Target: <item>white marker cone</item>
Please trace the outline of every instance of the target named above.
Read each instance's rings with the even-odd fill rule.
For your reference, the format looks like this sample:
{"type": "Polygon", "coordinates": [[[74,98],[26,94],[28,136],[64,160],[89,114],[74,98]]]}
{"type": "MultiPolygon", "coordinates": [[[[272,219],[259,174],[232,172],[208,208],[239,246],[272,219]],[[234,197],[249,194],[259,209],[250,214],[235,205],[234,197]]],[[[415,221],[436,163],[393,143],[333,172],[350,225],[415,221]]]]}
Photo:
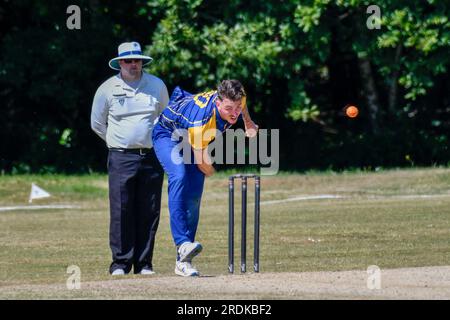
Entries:
{"type": "Polygon", "coordinates": [[[46,191],[39,187],[33,183],[32,183],[30,196],[29,199],[29,203],[32,203],[32,200],[35,199],[50,197],[50,194],[46,191]]]}

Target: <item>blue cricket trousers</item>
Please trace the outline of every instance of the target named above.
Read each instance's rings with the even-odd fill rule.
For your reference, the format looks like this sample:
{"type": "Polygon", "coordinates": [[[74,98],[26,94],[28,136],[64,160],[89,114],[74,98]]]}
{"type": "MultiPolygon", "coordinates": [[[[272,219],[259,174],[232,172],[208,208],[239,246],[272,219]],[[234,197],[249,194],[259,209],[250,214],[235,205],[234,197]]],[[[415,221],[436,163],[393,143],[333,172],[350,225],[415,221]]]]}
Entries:
{"type": "MultiPolygon", "coordinates": [[[[170,225],[173,238],[176,247],[187,241],[194,242],[198,224],[201,199],[204,185],[205,175],[200,171],[195,163],[184,163],[182,149],[180,146],[181,141],[177,139],[172,139],[172,132],[161,126],[158,122],[153,129],[153,144],[156,155],[168,177],[168,201],[170,217],[170,225]]],[[[192,160],[192,155],[189,156],[192,160]]]]}

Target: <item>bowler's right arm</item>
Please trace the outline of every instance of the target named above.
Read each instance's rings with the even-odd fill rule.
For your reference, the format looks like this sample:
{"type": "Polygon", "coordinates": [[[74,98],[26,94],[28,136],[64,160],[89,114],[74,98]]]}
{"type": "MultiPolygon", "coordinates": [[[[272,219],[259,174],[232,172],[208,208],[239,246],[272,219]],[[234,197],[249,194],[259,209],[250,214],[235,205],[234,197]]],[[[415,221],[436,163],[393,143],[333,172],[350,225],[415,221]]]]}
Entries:
{"type": "Polygon", "coordinates": [[[215,172],[215,170],[212,164],[212,161],[208,153],[208,149],[207,147],[203,149],[198,149],[192,148],[193,150],[194,155],[196,163],[200,171],[204,173],[206,177],[208,177],[212,176],[215,172]]]}

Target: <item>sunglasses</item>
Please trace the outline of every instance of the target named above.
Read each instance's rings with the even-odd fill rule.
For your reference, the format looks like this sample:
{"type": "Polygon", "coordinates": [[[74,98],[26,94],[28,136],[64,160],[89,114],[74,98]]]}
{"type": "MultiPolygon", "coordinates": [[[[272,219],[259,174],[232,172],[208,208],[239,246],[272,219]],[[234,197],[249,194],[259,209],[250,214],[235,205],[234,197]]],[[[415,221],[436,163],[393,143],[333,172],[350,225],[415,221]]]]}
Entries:
{"type": "Polygon", "coordinates": [[[127,64],[130,64],[134,62],[134,63],[138,63],[143,60],[137,59],[123,59],[122,61],[127,64]]]}

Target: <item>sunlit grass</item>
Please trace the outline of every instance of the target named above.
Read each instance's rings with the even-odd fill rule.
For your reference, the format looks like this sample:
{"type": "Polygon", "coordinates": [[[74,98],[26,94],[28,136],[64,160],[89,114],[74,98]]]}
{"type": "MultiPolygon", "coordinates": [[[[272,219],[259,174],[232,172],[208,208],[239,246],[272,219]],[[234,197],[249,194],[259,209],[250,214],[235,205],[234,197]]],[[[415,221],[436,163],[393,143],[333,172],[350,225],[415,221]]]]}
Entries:
{"type": "MultiPolygon", "coordinates": [[[[374,172],[362,172],[286,174],[262,177],[261,203],[261,272],[291,272],[362,269],[372,265],[388,268],[442,265],[450,264],[448,250],[450,243],[450,169],[393,170],[374,172]],[[340,199],[297,201],[264,204],[265,201],[287,199],[303,195],[317,195],[322,194],[341,195],[340,199]],[[416,195],[439,195],[439,197],[415,198],[416,195]]],[[[111,256],[108,245],[109,211],[107,176],[99,174],[90,176],[45,175],[41,176],[0,176],[0,206],[27,205],[31,182],[35,183],[51,193],[52,197],[34,201],[33,204],[76,204],[78,209],[49,209],[34,211],[25,210],[0,212],[0,285],[65,283],[67,277],[66,270],[69,265],[78,265],[82,271],[83,281],[111,279],[107,272],[111,256]]],[[[194,262],[204,274],[218,275],[227,273],[228,172],[222,172],[206,181],[197,238],[204,246],[204,251],[194,262]]],[[[154,266],[159,275],[173,275],[175,252],[169,228],[167,205],[167,182],[164,182],[162,214],[154,254],[154,266]]],[[[252,262],[253,212],[253,184],[249,182],[248,251],[247,264],[250,271],[252,262]]],[[[240,219],[239,182],[236,186],[236,269],[239,263],[240,219]]]]}

